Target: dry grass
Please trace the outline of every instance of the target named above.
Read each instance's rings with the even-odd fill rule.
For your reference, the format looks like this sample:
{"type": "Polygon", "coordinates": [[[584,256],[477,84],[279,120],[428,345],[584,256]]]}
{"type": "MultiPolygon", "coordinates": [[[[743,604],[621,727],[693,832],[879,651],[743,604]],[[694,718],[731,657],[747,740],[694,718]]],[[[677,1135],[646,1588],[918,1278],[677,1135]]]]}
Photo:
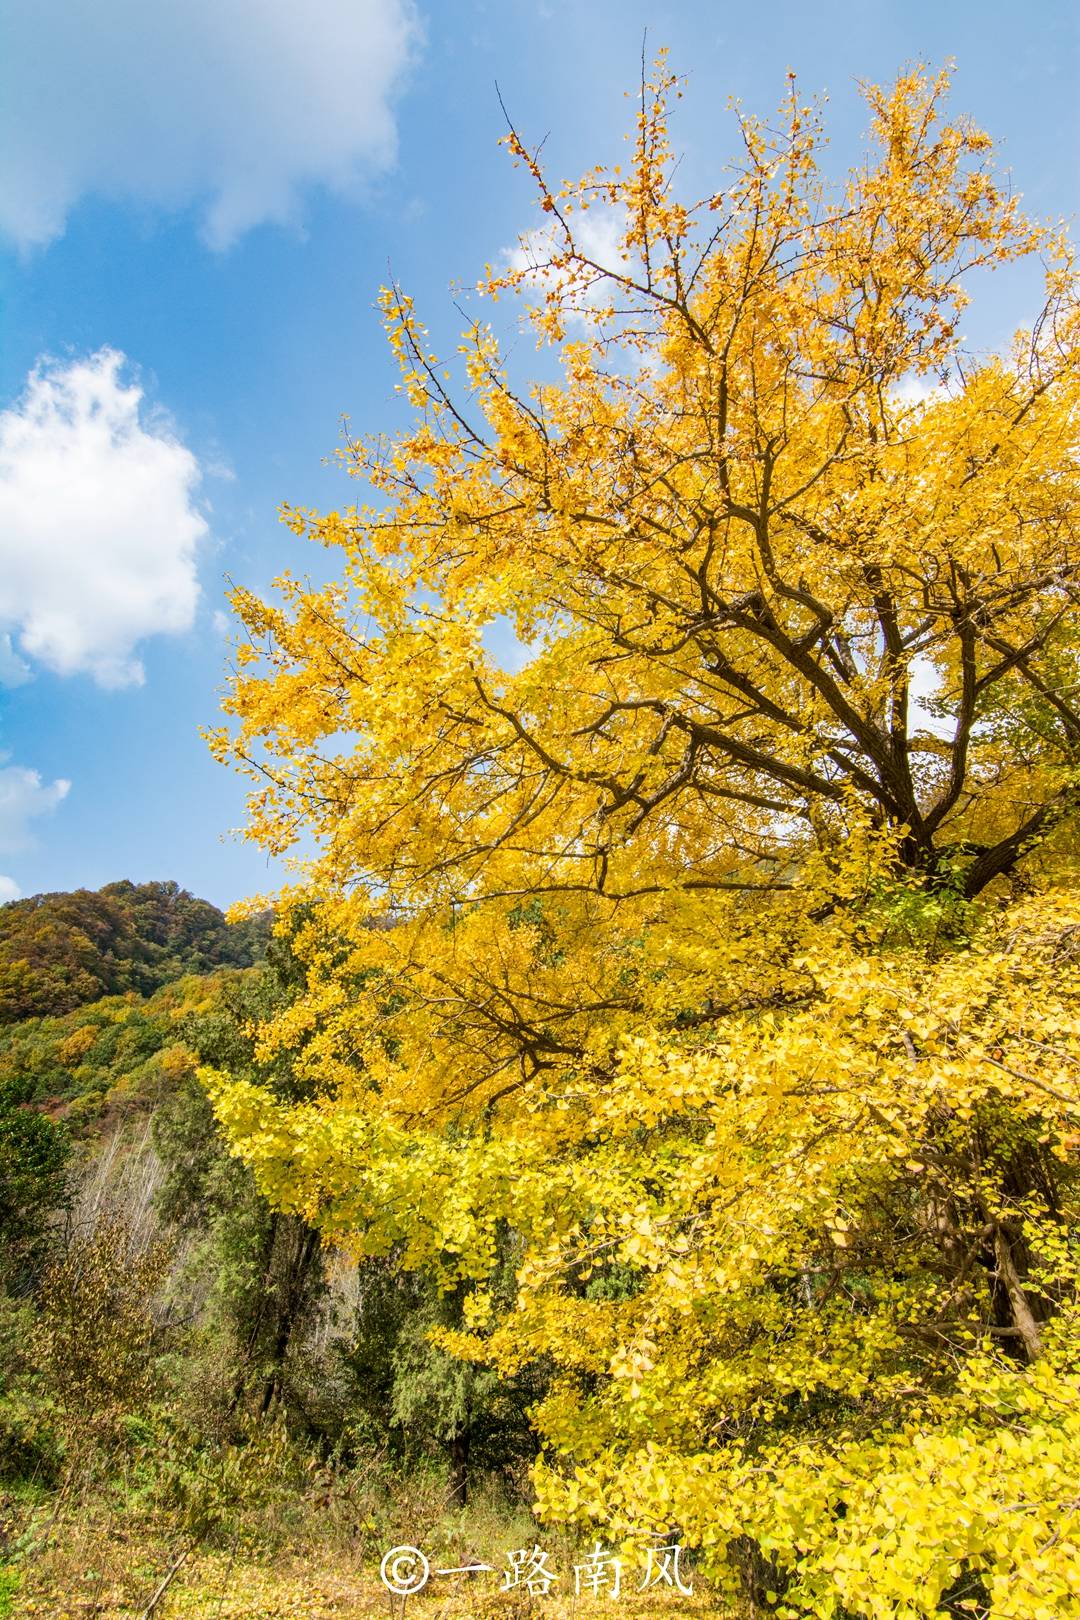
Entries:
{"type": "Polygon", "coordinates": [[[190,1620],[471,1620],[695,1620],[735,1620],[696,1572],[692,1598],[661,1588],[638,1594],[639,1570],[624,1567],[619,1599],[574,1599],[573,1567],[587,1555],[594,1542],[564,1528],[539,1525],[521,1494],[493,1481],[479,1482],[466,1509],[447,1509],[445,1477],[439,1472],[392,1473],[379,1457],[347,1470],[293,1465],[253,1442],[242,1452],[251,1469],[212,1481],[214,1514],[181,1515],[118,1455],[87,1453],[81,1467],[73,1463],[58,1490],[0,1501],[0,1565],[16,1575],[17,1587],[8,1603],[0,1590],[0,1620],[22,1616],[64,1620],[152,1620],[190,1620]],[[392,1599],[378,1577],[382,1553],[403,1543],[422,1548],[433,1571],[422,1593],[392,1599]],[[521,1588],[500,1591],[508,1550],[540,1545],[559,1579],[550,1598],[531,1598],[521,1588]],[[476,1563],[493,1565],[489,1572],[449,1577],[436,1571],[476,1563]]]}
{"type": "MultiPolygon", "coordinates": [[[[124,1518],[100,1519],[81,1515],[52,1527],[47,1542],[21,1565],[20,1580],[10,1614],[44,1620],[141,1620],[166,1576],[178,1566],[153,1611],[153,1620],[390,1620],[597,1620],[734,1620],[731,1610],[717,1601],[699,1574],[694,1574],[692,1598],[668,1591],[624,1591],[618,1598],[530,1597],[518,1590],[501,1593],[499,1573],[432,1578],[426,1590],[405,1600],[390,1597],[379,1580],[377,1553],[360,1543],[351,1554],[339,1542],[321,1547],[310,1537],[306,1546],[268,1554],[237,1542],[230,1548],[191,1551],[180,1563],[183,1545],[146,1525],[137,1530],[124,1518]]],[[[490,1542],[486,1539],[493,1526],[482,1517],[472,1526],[463,1514],[443,1525],[443,1535],[425,1543],[435,1565],[446,1557],[501,1563],[500,1549],[511,1546],[524,1526],[505,1524],[490,1542]]],[[[565,1588],[576,1555],[569,1544],[533,1526],[565,1588]]]]}

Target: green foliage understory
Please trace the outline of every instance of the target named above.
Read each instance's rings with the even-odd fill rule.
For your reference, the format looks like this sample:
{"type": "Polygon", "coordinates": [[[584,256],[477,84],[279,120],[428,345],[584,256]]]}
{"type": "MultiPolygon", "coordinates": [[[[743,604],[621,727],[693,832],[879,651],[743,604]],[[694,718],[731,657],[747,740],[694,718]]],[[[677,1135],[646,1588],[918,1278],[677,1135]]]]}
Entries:
{"type": "MultiPolygon", "coordinates": [[[[535,1453],[526,1410],[541,1391],[535,1379],[507,1383],[455,1361],[427,1341],[432,1326],[460,1327],[460,1301],[398,1267],[392,1254],[357,1266],[328,1250],[301,1219],[272,1212],[245,1166],[228,1154],[194,1068],[200,1063],[225,1064],[288,1097],[297,1094],[288,1064],[258,1064],[250,1027],[291,1002],[296,971],[287,945],[272,942],[263,960],[264,925],[226,929],[219,912],[170,885],[110,885],[103,896],[154,897],[180,917],[219,920],[149,964],[163,986],[101,995],[70,1009],[70,984],[49,1000],[47,972],[38,975],[33,1014],[0,1028],[0,1614],[139,1613],[177,1556],[188,1573],[170,1601],[207,1583],[207,1613],[320,1613],[319,1592],[338,1614],[342,1591],[357,1592],[366,1611],[382,1549],[420,1536],[450,1559],[519,1544],[535,1534],[525,1472],[535,1453]],[[303,1583],[287,1572],[298,1559],[333,1571],[303,1607],[303,1583]],[[233,1607],[234,1565],[263,1608],[233,1607]]],[[[138,926],[126,933],[129,957],[87,954],[85,919],[110,908],[84,892],[0,907],[0,938],[26,941],[27,920],[49,916],[53,966],[81,952],[98,984],[145,969],[138,926]]]]}

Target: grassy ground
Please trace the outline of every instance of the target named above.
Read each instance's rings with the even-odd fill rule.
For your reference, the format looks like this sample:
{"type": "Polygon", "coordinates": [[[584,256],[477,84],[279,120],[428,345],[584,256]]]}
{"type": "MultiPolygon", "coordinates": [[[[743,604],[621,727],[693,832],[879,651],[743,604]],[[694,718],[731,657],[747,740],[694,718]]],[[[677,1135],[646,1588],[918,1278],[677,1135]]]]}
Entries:
{"type": "MultiPolygon", "coordinates": [[[[378,1616],[385,1620],[506,1620],[585,1620],[618,1614],[622,1620],[730,1620],[732,1611],[717,1603],[697,1575],[692,1597],[669,1592],[627,1592],[616,1598],[532,1597],[514,1591],[500,1592],[496,1575],[443,1577],[417,1596],[393,1599],[380,1583],[376,1569],[279,1556],[271,1565],[227,1552],[193,1554],[180,1565],[152,1611],[154,1620],[351,1620],[378,1616]]],[[[48,1559],[22,1575],[9,1612],[12,1617],[47,1617],[52,1620],[133,1620],[144,1615],[177,1559],[155,1564],[144,1549],[97,1544],[80,1549],[88,1560],[80,1565],[75,1558],[48,1559]]]]}
{"type": "Polygon", "coordinates": [[[27,1529],[5,1571],[0,1565],[0,1618],[36,1617],[45,1620],[157,1620],[352,1620],[357,1617],[411,1620],[615,1620],[735,1620],[731,1610],[717,1600],[699,1573],[692,1573],[692,1597],[665,1589],[637,1592],[641,1572],[624,1568],[620,1596],[573,1597],[573,1565],[588,1553],[559,1533],[537,1526],[529,1514],[501,1515],[490,1505],[417,1523],[413,1535],[397,1537],[424,1547],[434,1569],[481,1561],[496,1566],[494,1573],[431,1577],[424,1590],[405,1599],[389,1595],[378,1576],[385,1527],[358,1525],[350,1537],[329,1514],[323,1536],[309,1518],[292,1545],[260,1545],[241,1530],[230,1545],[187,1549],[174,1528],[80,1503],[80,1509],[27,1529]],[[547,1548],[550,1568],[561,1577],[551,1596],[530,1598],[522,1589],[500,1591],[506,1549],[534,1544],[547,1548]]]}
{"type": "MultiPolygon", "coordinates": [[[[301,1561],[279,1560],[271,1567],[222,1554],[193,1556],[178,1572],[153,1612],[154,1620],[357,1620],[367,1616],[388,1620],[528,1620],[592,1620],[617,1615],[626,1620],[730,1620],[730,1610],[718,1606],[697,1579],[693,1597],[630,1593],[613,1599],[531,1599],[514,1592],[499,1593],[495,1576],[486,1590],[468,1583],[475,1577],[444,1578],[436,1590],[394,1602],[380,1584],[376,1570],[321,1568],[301,1561]]],[[[48,1580],[26,1578],[11,1610],[12,1616],[48,1616],[50,1620],[132,1620],[145,1614],[162,1577],[162,1572],[140,1564],[123,1577],[93,1569],[69,1574],[61,1591],[48,1580]]]]}

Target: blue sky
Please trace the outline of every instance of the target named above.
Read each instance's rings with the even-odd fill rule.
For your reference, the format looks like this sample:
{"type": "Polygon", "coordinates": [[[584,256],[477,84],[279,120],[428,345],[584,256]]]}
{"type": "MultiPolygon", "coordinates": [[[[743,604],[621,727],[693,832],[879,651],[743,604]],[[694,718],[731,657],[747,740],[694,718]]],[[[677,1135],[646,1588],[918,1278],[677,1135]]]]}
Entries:
{"type": "MultiPolygon", "coordinates": [[[[496,144],[503,128],[495,81],[526,137],[548,136],[547,161],[560,176],[620,155],[644,32],[691,78],[675,130],[688,191],[705,192],[734,146],[728,97],[766,113],[778,103],[790,65],[807,93],[826,93],[835,170],[854,159],[865,120],[856,80],[890,78],[909,61],[957,59],[952,103],[989,129],[1031,213],[1073,219],[1080,204],[1080,10],[1072,0],[1038,0],[1026,10],[1000,1],[773,0],[771,5],[540,0],[178,0],[153,8],[141,0],[0,0],[0,804],[0,898],[117,879],[170,878],[223,905],[280,880],[257,848],[224,835],[243,820],[243,785],[211,762],[197,728],[215,721],[228,644],[220,628],[225,576],[261,589],[282,566],[319,575],[326,562],[277,523],[279,503],[338,507],[357,493],[325,462],[346,411],[356,432],[393,429],[401,413],[374,303],[390,272],[413,294],[437,341],[452,345],[458,321],[449,284],[472,281],[535,223],[527,181],[496,144]]],[[[972,343],[995,346],[1032,313],[1038,290],[1030,274],[1008,273],[985,288],[965,324],[972,343]]]]}

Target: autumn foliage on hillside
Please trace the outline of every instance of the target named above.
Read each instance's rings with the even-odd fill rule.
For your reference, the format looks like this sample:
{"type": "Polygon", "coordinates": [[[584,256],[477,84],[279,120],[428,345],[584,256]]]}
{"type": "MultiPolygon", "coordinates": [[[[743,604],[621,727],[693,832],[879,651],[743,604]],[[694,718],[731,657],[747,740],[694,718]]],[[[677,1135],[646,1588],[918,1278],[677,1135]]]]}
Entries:
{"type": "Polygon", "coordinates": [[[82,890],[44,894],[0,905],[0,1024],[66,1012],[101,997],[133,990],[145,995],[186,973],[208,971],[215,967],[251,965],[261,953],[267,931],[266,918],[229,926],[216,906],[193,896],[174,882],[134,883],[124,879],[96,891],[82,890]]]}
{"type": "Polygon", "coordinates": [[[1070,246],[1027,219],[994,171],[988,136],[946,111],[946,80],[915,73],[865,92],[872,126],[864,162],[838,182],[823,172],[820,120],[792,88],[776,125],[739,117],[739,157],[697,204],[681,201],[667,112],[679,86],[662,65],[643,87],[630,167],[555,186],[517,131],[507,145],[537,186],[542,222],[513,268],[488,273],[479,291],[526,309],[549,380],[519,388],[492,328],[477,321],[462,338],[458,390],[400,288],[384,293],[384,314],[414,422],[398,439],[348,443],[342,459],[371,492],[369,505],[287,521],[341,556],[342,582],[316,591],[287,576],[272,601],[234,592],[242,632],[216,751],[252,775],[250,835],[277,851],[310,834],[319,848],[281,912],[307,976],[301,995],[260,1031],[261,1060],[290,1053],[299,1087],[290,1097],[217,1064],[203,1074],[220,1121],[270,1201],[356,1253],[394,1253],[462,1300],[462,1326],[433,1331],[445,1350],[507,1376],[544,1368],[534,1483],[542,1513],[623,1539],[678,1532],[724,1585],[785,1616],[975,1614],[1020,1620],[1080,1613],[1077,1255],[1080,894],[1077,877],[1080,308],[1070,246]],[[968,291],[987,270],[1022,259],[1040,264],[1046,296],[1039,318],[1001,355],[966,354],[960,334],[968,291]],[[484,631],[509,621],[529,655],[515,671],[491,657],[484,631]],[[616,225],[619,250],[600,263],[578,225],[590,209],[616,225]]]}

